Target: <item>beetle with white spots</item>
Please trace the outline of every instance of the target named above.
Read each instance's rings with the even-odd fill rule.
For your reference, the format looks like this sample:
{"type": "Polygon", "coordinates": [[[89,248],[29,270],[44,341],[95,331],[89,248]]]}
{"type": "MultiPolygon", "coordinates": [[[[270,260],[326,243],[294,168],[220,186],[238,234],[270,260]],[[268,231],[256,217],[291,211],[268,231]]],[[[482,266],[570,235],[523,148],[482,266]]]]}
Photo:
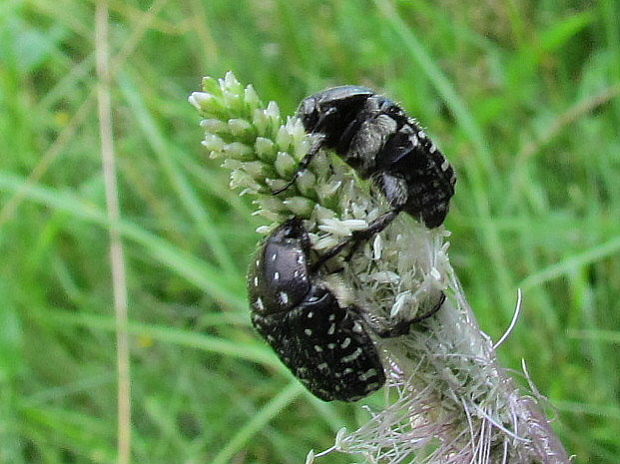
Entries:
{"type": "Polygon", "coordinates": [[[348,85],[323,90],[306,98],[301,102],[297,114],[307,132],[315,135],[315,144],[301,162],[293,179],[284,187],[273,193],[279,193],[287,189],[309,165],[316,154],[323,148],[331,149],[358,172],[362,178],[371,178],[390,203],[391,210],[378,218],[365,229],[353,232],[354,242],[360,242],[379,232],[392,222],[402,210],[421,221],[429,228],[435,228],[443,223],[448,212],[450,199],[455,193],[456,175],[449,162],[416,121],[408,115],[398,104],[368,88],[348,85]]]}
{"type": "Polygon", "coordinates": [[[370,322],[361,308],[340,301],[323,274],[311,265],[315,255],[310,243],[310,239],[301,219],[294,218],[287,221],[272,232],[258,250],[257,259],[251,269],[248,277],[252,324],[291,371],[313,394],[324,400],[357,401],[378,389],[385,383],[386,377],[377,347],[373,338],[398,336],[408,332],[410,324],[418,319],[384,330],[378,330],[370,322]]]}

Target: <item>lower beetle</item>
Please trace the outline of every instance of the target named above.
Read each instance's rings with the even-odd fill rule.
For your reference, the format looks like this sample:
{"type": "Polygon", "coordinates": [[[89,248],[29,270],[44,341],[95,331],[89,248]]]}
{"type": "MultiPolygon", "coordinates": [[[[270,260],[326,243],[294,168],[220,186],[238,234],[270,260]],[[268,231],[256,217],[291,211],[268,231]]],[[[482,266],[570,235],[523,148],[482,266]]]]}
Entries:
{"type": "Polygon", "coordinates": [[[316,396],[323,400],[357,401],[383,386],[386,380],[378,350],[371,336],[372,332],[381,337],[394,337],[407,333],[411,324],[429,316],[439,309],[445,298],[443,292],[440,301],[430,313],[385,329],[374,329],[359,307],[339,301],[339,292],[323,277],[311,262],[311,246],[309,237],[301,219],[293,218],[276,228],[262,245],[250,270],[248,280],[253,325],[272,347],[282,361],[301,382],[316,396]]]}
{"type": "Polygon", "coordinates": [[[414,119],[408,116],[402,108],[394,102],[368,88],[356,86],[342,86],[324,90],[306,98],[301,102],[297,114],[307,132],[318,136],[317,142],[301,162],[298,172],[288,185],[274,193],[279,193],[292,184],[299,173],[306,168],[321,148],[331,148],[359,173],[362,178],[371,178],[387,198],[393,210],[376,219],[366,231],[360,231],[353,235],[358,241],[382,230],[402,211],[422,220],[427,227],[434,228],[444,223],[449,207],[449,202],[455,191],[456,176],[451,165],[414,119]]]}

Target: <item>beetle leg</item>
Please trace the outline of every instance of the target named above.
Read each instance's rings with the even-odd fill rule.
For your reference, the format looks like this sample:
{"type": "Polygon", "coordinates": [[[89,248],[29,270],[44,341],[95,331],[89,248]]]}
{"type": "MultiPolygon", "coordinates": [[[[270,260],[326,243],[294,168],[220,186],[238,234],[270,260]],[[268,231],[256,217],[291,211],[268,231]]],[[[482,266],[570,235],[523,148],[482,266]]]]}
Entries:
{"type": "Polygon", "coordinates": [[[304,157],[299,164],[298,168],[294,174],[291,180],[283,187],[272,192],[275,196],[285,191],[292,186],[303,171],[307,169],[307,168],[321,148],[323,140],[319,138],[310,150],[304,157]]]}
{"type": "Polygon", "coordinates": [[[368,240],[374,235],[382,231],[397,217],[401,210],[396,209],[383,214],[375,220],[365,229],[353,232],[351,236],[322,255],[311,267],[311,271],[315,272],[328,261],[339,254],[349,245],[352,245],[344,261],[349,261],[362,243],[368,240]]]}
{"type": "Polygon", "coordinates": [[[442,291],[439,298],[438,302],[434,305],[432,309],[425,314],[416,317],[409,321],[412,324],[420,322],[432,316],[439,311],[439,310],[445,301],[446,300],[446,296],[444,292],[442,291]]]}
{"type": "MultiPolygon", "coordinates": [[[[273,195],[277,195],[291,187],[302,172],[308,167],[312,160],[320,150],[323,144],[324,136],[317,140],[301,161],[292,179],[283,187],[273,192],[273,195]]],[[[316,125],[317,128],[321,128],[326,118],[338,110],[335,108],[329,108],[320,118],[316,125]]],[[[321,132],[313,132],[317,134],[321,132]]]]}
{"type": "Polygon", "coordinates": [[[349,261],[362,243],[369,240],[371,238],[376,234],[384,230],[398,215],[401,212],[402,208],[396,208],[382,215],[370,223],[366,229],[352,232],[352,236],[349,240],[352,244],[348,254],[345,260],[349,261]]]}
{"type": "Polygon", "coordinates": [[[442,292],[439,300],[430,311],[422,315],[406,321],[402,321],[387,329],[376,331],[380,338],[392,338],[408,334],[408,333],[412,324],[418,323],[434,315],[441,307],[445,301],[446,297],[444,292],[442,292]]]}
{"type": "Polygon", "coordinates": [[[384,230],[398,215],[404,208],[407,202],[407,197],[406,182],[402,177],[394,175],[390,173],[383,172],[373,177],[373,180],[378,186],[392,206],[392,210],[382,215],[370,223],[368,227],[362,230],[353,232],[352,236],[350,240],[352,245],[346,260],[350,260],[355,252],[362,243],[368,240],[374,235],[384,230]]]}
{"type": "Polygon", "coordinates": [[[324,254],[320,256],[318,260],[310,266],[310,270],[313,274],[315,272],[330,260],[339,254],[350,242],[348,239],[335,246],[329,250],[324,254]]]}

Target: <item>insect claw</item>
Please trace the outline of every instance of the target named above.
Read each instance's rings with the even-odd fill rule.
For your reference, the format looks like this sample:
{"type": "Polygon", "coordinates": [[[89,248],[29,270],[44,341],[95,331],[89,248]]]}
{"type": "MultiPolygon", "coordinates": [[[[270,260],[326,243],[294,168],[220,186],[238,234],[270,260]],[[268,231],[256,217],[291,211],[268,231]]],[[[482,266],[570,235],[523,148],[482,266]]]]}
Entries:
{"type": "Polygon", "coordinates": [[[277,195],[289,189],[295,182],[298,176],[300,171],[297,171],[294,175],[293,179],[288,182],[285,186],[272,192],[273,195],[277,195]]]}
{"type": "Polygon", "coordinates": [[[399,322],[390,328],[378,331],[377,334],[382,338],[392,338],[405,335],[409,332],[411,326],[433,316],[441,307],[445,301],[446,297],[444,292],[441,292],[439,300],[430,311],[420,316],[415,317],[409,320],[399,322]]]}

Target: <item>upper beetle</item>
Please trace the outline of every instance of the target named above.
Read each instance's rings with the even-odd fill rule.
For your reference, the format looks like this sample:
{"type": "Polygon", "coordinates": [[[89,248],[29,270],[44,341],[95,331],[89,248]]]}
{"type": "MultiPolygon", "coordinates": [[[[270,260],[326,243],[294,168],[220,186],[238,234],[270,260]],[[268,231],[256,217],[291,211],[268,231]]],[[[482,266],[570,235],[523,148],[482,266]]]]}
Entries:
{"type": "MultiPolygon", "coordinates": [[[[375,329],[358,306],[340,301],[336,291],[311,262],[312,251],[309,237],[301,219],[293,218],[276,228],[260,248],[250,269],[248,283],[253,325],[272,347],[283,362],[304,385],[315,395],[324,400],[356,401],[378,389],[385,383],[385,375],[379,354],[371,335],[375,334],[382,337],[392,337],[406,333],[411,323],[418,321],[430,314],[387,328],[375,329]]],[[[442,292],[441,300],[431,313],[440,308],[444,297],[442,292]]]]}
{"type": "Polygon", "coordinates": [[[332,149],[359,173],[364,178],[371,177],[390,203],[392,210],[376,220],[370,227],[366,235],[378,232],[388,225],[402,210],[423,221],[428,228],[435,228],[443,223],[449,208],[449,202],[455,191],[456,176],[451,165],[415,120],[407,115],[401,107],[391,100],[368,88],[356,86],[342,86],[324,90],[306,98],[301,102],[297,114],[308,133],[319,135],[318,140],[300,164],[300,171],[307,167],[316,153],[323,147],[332,149]]]}

